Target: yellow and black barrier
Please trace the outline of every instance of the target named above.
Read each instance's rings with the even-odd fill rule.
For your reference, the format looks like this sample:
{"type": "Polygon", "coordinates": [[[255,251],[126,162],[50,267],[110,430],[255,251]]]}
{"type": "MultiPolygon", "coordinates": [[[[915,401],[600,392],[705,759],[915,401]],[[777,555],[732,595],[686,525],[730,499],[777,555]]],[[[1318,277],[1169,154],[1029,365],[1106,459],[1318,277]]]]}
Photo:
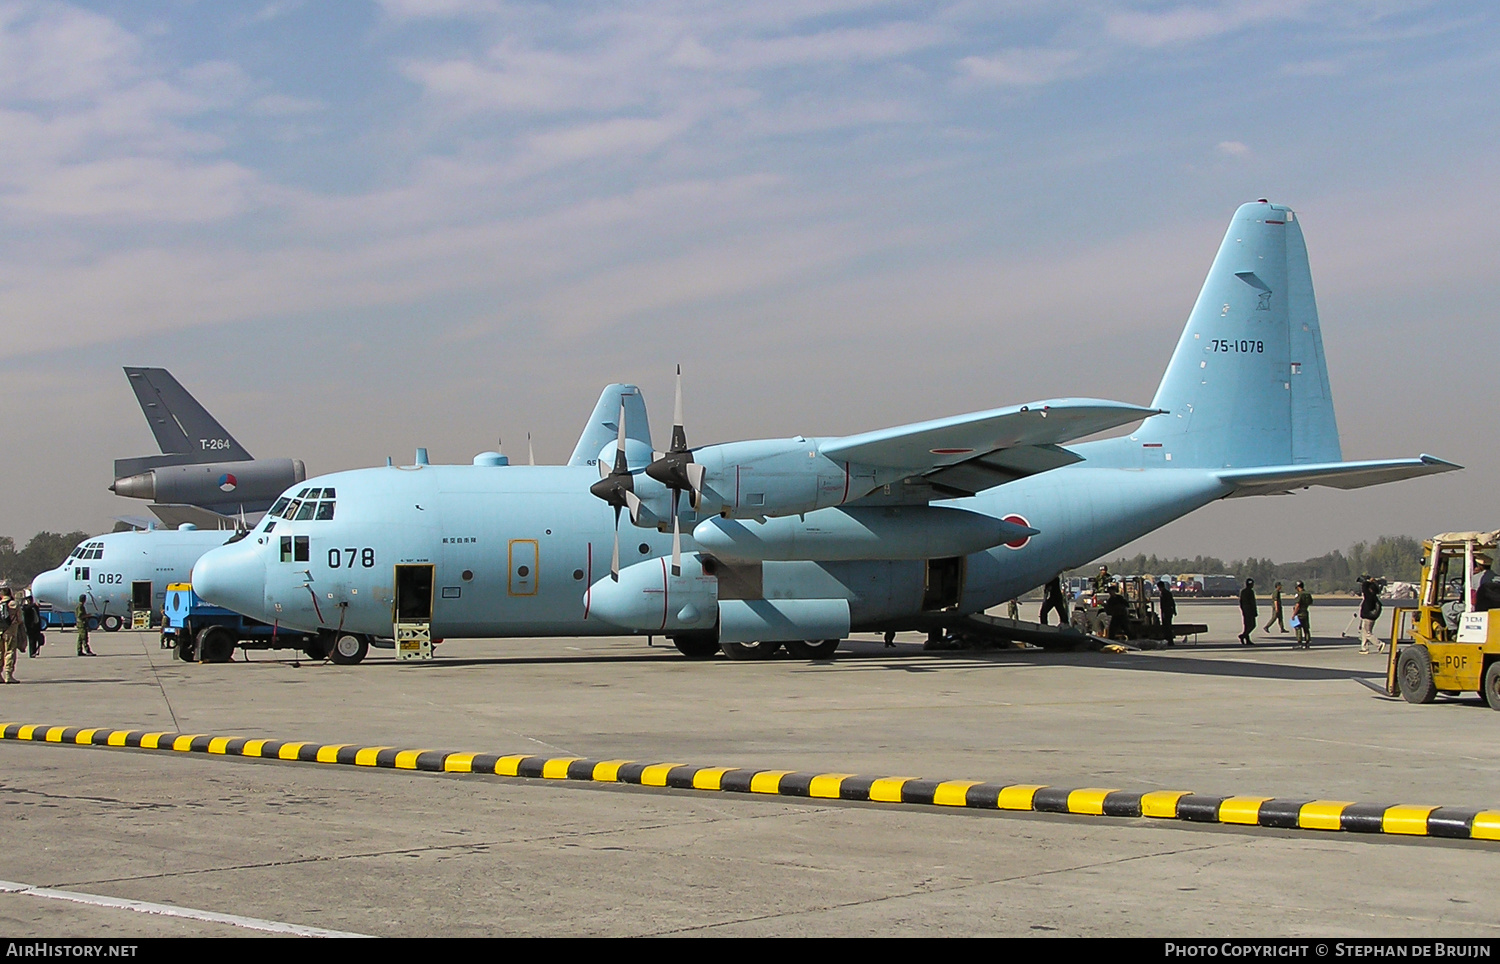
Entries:
{"type": "Polygon", "coordinates": [[[132,748],[434,772],[492,774],[507,777],[585,781],[692,790],[760,794],[819,799],[1118,817],[1174,819],[1198,822],[1278,828],[1426,836],[1457,839],[1500,840],[1500,809],[1368,804],[1341,801],[1207,795],[1178,790],[1132,791],[1104,788],[1068,789],[1043,785],[794,771],[544,756],[444,751],[349,744],[331,744],[154,731],[0,723],[0,739],[78,745],[132,748]]]}

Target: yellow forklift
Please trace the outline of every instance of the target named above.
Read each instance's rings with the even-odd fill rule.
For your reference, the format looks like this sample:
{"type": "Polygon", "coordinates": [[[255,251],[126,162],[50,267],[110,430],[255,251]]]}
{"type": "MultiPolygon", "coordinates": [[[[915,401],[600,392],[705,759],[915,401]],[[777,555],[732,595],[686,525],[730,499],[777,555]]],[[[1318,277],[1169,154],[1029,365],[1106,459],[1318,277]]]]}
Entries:
{"type": "Polygon", "coordinates": [[[1500,710],[1500,612],[1474,611],[1475,592],[1482,571],[1490,566],[1500,548],[1500,530],[1489,532],[1456,532],[1440,534],[1423,542],[1423,566],[1416,607],[1397,607],[1393,613],[1392,638],[1386,688],[1388,696],[1400,695],[1411,703],[1431,703],[1439,693],[1446,695],[1477,692],[1492,709],[1500,710]],[[1408,640],[1403,641],[1407,614],[1411,614],[1408,640]]]}

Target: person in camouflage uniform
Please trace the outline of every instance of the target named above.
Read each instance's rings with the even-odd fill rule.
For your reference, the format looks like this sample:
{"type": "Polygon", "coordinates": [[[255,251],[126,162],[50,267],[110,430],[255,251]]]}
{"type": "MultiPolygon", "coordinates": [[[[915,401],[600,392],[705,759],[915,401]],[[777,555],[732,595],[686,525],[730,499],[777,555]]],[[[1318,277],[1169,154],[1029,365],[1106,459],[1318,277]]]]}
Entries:
{"type": "Polygon", "coordinates": [[[0,678],[5,683],[15,683],[15,669],[19,650],[24,646],[27,639],[23,614],[18,600],[13,598],[8,587],[0,588],[0,621],[4,624],[0,631],[0,678]]]}
{"type": "Polygon", "coordinates": [[[80,594],[75,611],[77,638],[77,656],[91,656],[96,655],[89,646],[89,640],[88,617],[85,604],[86,596],[80,594]]]}

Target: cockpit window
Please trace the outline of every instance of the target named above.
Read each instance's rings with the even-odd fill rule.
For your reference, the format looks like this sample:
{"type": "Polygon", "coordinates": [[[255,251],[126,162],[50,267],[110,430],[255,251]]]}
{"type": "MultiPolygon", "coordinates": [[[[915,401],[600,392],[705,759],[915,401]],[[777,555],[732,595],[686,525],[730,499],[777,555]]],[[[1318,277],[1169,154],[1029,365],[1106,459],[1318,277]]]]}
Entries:
{"type": "Polygon", "coordinates": [[[331,501],[323,501],[318,504],[315,519],[321,521],[326,520],[330,520],[334,519],[335,502],[331,501]]]}
{"type": "Polygon", "coordinates": [[[315,502],[309,501],[301,504],[295,517],[296,520],[307,520],[312,518],[316,506],[315,502]]]}
{"type": "Polygon", "coordinates": [[[281,517],[289,520],[295,518],[298,511],[302,504],[301,500],[293,500],[290,504],[283,512],[281,517]]]}
{"type": "Polygon", "coordinates": [[[307,497],[309,490],[308,488],[304,488],[297,493],[297,498],[299,499],[307,497]]]}
{"type": "Polygon", "coordinates": [[[282,511],[290,502],[289,498],[283,496],[276,501],[267,514],[273,517],[279,517],[282,511]]]}
{"type": "Polygon", "coordinates": [[[335,488],[331,487],[324,488],[322,498],[326,500],[331,500],[336,498],[335,488]]]}

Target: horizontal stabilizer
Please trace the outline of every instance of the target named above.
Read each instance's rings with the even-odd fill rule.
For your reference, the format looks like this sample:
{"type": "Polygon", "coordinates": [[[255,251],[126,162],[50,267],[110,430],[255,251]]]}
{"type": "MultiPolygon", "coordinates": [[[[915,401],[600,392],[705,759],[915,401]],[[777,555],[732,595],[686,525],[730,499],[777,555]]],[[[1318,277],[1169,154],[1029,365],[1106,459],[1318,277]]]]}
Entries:
{"type": "Polygon", "coordinates": [[[1292,490],[1318,485],[1342,489],[1353,489],[1457,470],[1463,466],[1424,454],[1416,458],[1327,463],[1323,464],[1280,466],[1228,470],[1217,473],[1220,480],[1235,488],[1228,497],[1280,494],[1289,494],[1292,490]]]}
{"type": "Polygon", "coordinates": [[[1076,460],[1049,447],[1140,420],[1158,411],[1120,402],[1091,399],[1057,399],[921,422],[824,441],[819,446],[822,455],[832,459],[889,468],[938,469],[969,462],[1003,450],[1027,447],[1038,451],[1018,456],[1013,466],[1002,461],[995,467],[1015,478],[1076,460]],[[1034,463],[1038,468],[1028,472],[1023,466],[1034,463]]]}

